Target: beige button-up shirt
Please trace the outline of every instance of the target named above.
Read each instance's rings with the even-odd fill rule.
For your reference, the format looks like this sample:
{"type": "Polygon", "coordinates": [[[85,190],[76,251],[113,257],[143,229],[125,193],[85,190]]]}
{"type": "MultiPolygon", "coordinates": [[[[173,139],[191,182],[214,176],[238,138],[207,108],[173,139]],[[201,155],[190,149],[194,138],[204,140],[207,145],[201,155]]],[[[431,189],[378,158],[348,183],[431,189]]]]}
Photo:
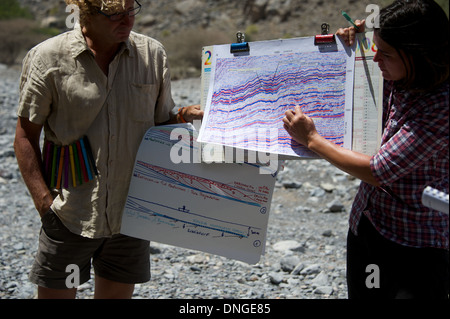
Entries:
{"type": "Polygon", "coordinates": [[[91,238],[108,237],[120,232],[121,218],[127,195],[136,154],[142,138],[150,127],[169,120],[169,114],[174,105],[171,95],[170,77],[166,53],[162,45],[154,39],[132,32],[128,41],[124,43],[109,67],[109,76],[105,75],[98,66],[82,35],[81,29],[78,25],[75,29],[45,41],[31,50],[24,60],[20,86],[19,116],[28,118],[33,123],[44,125],[45,139],[59,145],[68,145],[86,135],[89,139],[99,174],[92,180],[76,187],[69,183],[69,188],[63,190],[54,200],[52,208],[67,228],[74,233],[91,238]]]}

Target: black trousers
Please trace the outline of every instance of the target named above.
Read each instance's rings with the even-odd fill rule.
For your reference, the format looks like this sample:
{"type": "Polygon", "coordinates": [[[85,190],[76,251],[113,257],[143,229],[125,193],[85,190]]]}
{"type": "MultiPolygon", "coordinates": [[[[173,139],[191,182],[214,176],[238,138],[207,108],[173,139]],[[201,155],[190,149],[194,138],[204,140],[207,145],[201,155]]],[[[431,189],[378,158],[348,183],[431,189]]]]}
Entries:
{"type": "Polygon", "coordinates": [[[354,299],[449,299],[449,254],[448,250],[429,248],[416,248],[406,247],[387,240],[378,233],[367,218],[363,216],[358,227],[358,237],[349,230],[347,242],[347,272],[348,298],[354,299]]]}

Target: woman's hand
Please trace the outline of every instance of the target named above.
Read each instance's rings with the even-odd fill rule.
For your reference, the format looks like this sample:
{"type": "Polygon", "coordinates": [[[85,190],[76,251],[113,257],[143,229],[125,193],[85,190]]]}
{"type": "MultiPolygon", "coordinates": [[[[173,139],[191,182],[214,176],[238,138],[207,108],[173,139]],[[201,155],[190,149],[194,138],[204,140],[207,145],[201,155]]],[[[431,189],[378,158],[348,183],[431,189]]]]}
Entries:
{"type": "Polygon", "coordinates": [[[295,109],[286,111],[284,120],[283,118],[284,127],[294,140],[303,145],[307,147],[311,141],[315,138],[319,136],[314,123],[312,119],[304,114],[301,109],[299,105],[296,105],[295,109]]]}
{"type": "Polygon", "coordinates": [[[338,168],[366,182],[375,186],[379,186],[378,182],[373,175],[370,162],[372,157],[352,151],[337,145],[321,136],[317,131],[313,120],[302,112],[301,108],[297,105],[294,110],[290,110],[285,113],[285,118],[283,119],[284,127],[294,140],[307,147],[321,158],[326,160],[338,168]]]}
{"type": "Polygon", "coordinates": [[[336,35],[340,36],[348,46],[352,46],[355,41],[356,35],[356,33],[361,33],[365,31],[365,20],[356,20],[355,23],[358,26],[359,30],[357,31],[355,27],[341,28],[337,30],[336,35]]]}

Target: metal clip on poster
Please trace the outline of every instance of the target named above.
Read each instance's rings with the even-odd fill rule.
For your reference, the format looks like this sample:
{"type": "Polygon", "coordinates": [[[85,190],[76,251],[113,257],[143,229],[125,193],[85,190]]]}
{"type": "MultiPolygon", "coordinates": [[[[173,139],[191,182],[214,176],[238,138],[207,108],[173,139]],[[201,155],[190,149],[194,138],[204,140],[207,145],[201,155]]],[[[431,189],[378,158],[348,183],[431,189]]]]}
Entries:
{"type": "Polygon", "coordinates": [[[232,43],[231,46],[230,51],[232,54],[244,52],[248,52],[250,51],[250,47],[248,42],[245,42],[245,34],[239,31],[236,35],[237,37],[237,41],[236,43],[232,43]]]}
{"type": "Polygon", "coordinates": [[[321,29],[322,31],[320,35],[316,35],[314,44],[317,45],[330,44],[334,44],[336,43],[336,39],[334,34],[329,34],[330,25],[328,23],[324,23],[321,25],[321,29]]]}

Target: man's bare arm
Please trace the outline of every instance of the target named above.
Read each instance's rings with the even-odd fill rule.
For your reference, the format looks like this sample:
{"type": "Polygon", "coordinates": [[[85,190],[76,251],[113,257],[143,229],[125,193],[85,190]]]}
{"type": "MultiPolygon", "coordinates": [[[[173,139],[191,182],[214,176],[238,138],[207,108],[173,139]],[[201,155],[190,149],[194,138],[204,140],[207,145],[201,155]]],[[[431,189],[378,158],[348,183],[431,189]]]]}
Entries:
{"type": "Polygon", "coordinates": [[[53,201],[53,198],[50,191],[47,186],[43,175],[41,153],[39,145],[40,136],[42,129],[42,125],[38,125],[31,122],[26,118],[19,117],[17,122],[15,139],[14,142],[14,148],[20,171],[34,202],[35,206],[41,217],[48,211],[53,201]]]}

